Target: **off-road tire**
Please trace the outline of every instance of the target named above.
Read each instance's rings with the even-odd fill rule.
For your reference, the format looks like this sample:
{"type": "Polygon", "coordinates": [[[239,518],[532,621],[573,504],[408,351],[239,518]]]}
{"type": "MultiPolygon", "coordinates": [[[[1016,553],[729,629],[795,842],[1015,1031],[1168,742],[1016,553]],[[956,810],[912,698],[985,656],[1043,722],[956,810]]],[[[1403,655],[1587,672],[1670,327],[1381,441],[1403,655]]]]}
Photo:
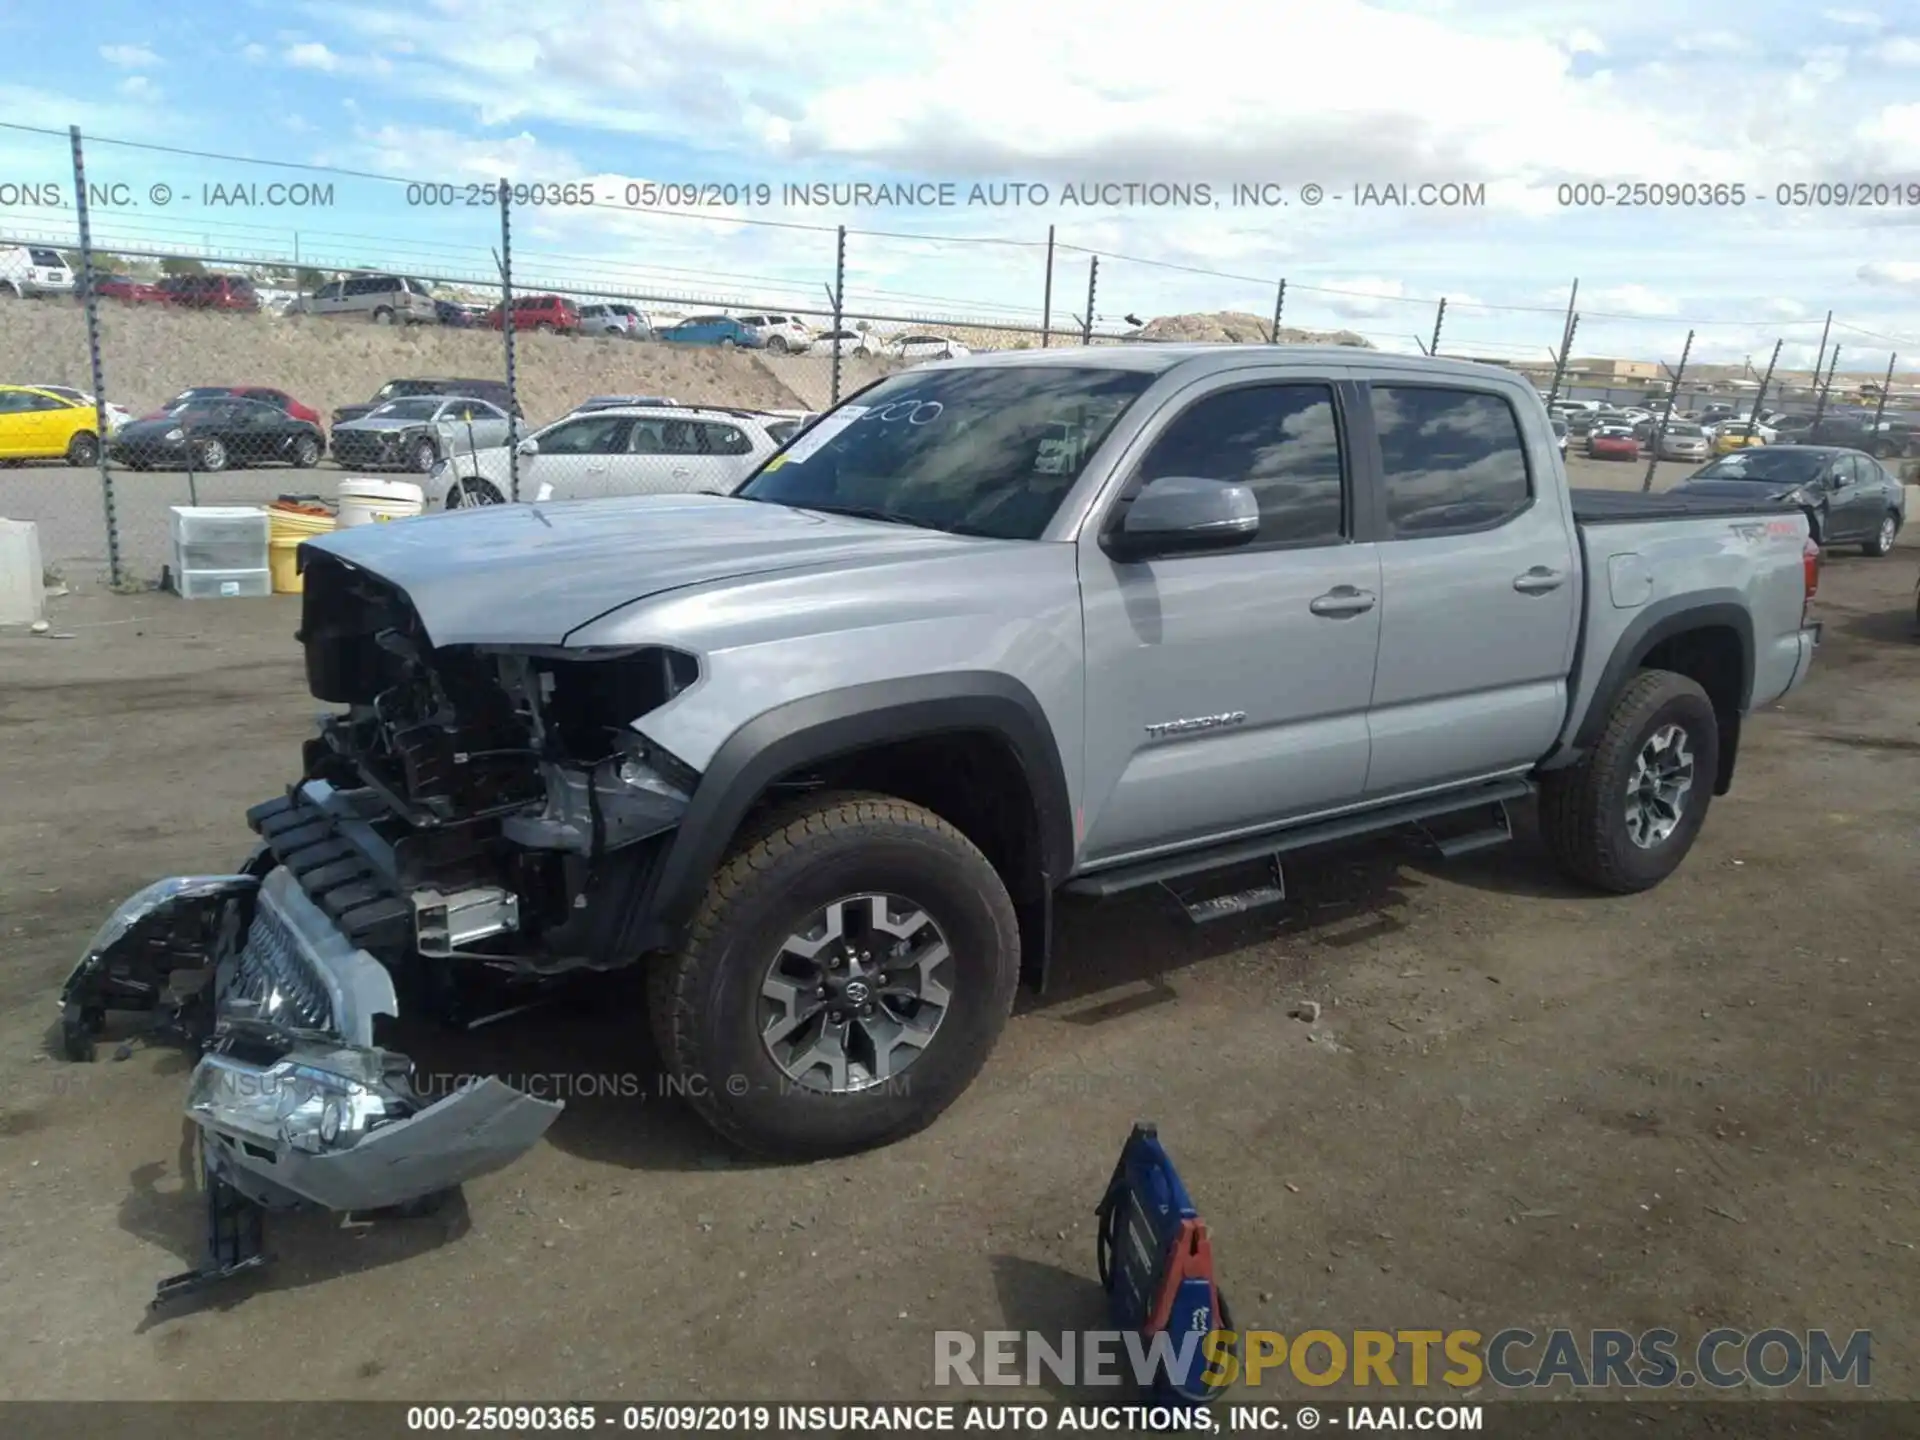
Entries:
{"type": "Polygon", "coordinates": [[[1883,558],[1891,552],[1899,529],[1899,516],[1890,509],[1877,527],[1873,536],[1862,546],[1863,554],[1872,558],[1883,558]]]}
{"type": "Polygon", "coordinates": [[[1651,669],[1638,672],[1614,698],[1601,736],[1578,764],[1543,775],[1539,797],[1539,820],[1543,841],[1554,862],[1572,878],[1601,890],[1622,894],[1640,892],[1661,883],[1683,861],[1705,820],[1718,770],[1718,723],[1710,699],[1693,679],[1671,672],[1651,669]],[[1666,724],[1677,724],[1686,732],[1695,767],[1693,784],[1674,832],[1650,849],[1637,846],[1628,835],[1625,800],[1636,757],[1654,732],[1666,724]]]}
{"type": "Polygon", "coordinates": [[[1020,949],[1017,919],[1006,889],[986,857],[949,823],[922,807],[883,794],[819,793],[748,824],[710,881],[680,954],[654,961],[648,992],[650,1019],[662,1061],[697,1112],[725,1139],[751,1152],[778,1158],[805,1159],[857,1152],[896,1141],[925,1127],[957,1099],[980,1071],[1006,1022],[1017,986],[1020,949]],[[808,913],[841,896],[864,891],[895,893],[922,905],[947,936],[954,959],[952,1004],[928,1047],[890,1083],[850,1093],[813,1092],[800,1087],[776,1066],[758,1034],[760,988],[780,945],[808,913]]]}

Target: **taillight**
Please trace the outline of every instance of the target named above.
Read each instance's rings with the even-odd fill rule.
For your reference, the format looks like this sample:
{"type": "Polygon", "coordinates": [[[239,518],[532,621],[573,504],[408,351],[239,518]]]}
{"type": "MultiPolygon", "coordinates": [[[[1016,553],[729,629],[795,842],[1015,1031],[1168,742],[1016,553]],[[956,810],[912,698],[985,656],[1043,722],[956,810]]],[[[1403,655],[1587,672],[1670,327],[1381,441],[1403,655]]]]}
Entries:
{"type": "Polygon", "coordinates": [[[1804,585],[1803,608],[1803,626],[1807,621],[1818,587],[1821,556],[1821,548],[1810,536],[1803,545],[1803,579],[1804,585]]]}

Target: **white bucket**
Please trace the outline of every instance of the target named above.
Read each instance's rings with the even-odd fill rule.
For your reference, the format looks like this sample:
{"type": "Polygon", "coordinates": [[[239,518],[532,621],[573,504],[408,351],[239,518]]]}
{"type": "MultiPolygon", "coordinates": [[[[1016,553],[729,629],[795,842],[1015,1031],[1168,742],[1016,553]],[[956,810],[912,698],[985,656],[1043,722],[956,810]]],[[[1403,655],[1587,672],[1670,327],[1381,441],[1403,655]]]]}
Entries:
{"type": "Polygon", "coordinates": [[[31,522],[0,519],[0,625],[30,625],[41,621],[45,615],[42,559],[36,525],[31,522]]]}
{"type": "Polygon", "coordinates": [[[342,480],[338,487],[338,527],[345,528],[372,523],[383,523],[419,515],[424,510],[424,490],[417,484],[366,478],[342,480]]]}

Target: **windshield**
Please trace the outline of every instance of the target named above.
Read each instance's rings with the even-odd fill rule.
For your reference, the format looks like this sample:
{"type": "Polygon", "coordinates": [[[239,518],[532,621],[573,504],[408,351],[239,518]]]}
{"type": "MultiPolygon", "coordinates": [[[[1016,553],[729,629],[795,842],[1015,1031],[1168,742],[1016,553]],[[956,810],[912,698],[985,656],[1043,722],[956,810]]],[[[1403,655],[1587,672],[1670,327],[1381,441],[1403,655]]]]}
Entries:
{"type": "Polygon", "coordinates": [[[425,420],[433,418],[444,402],[438,396],[401,399],[382,405],[366,418],[373,419],[404,420],[425,420]]]}
{"type": "Polygon", "coordinates": [[[1746,481],[1778,484],[1801,484],[1816,479],[1826,463],[1825,453],[1818,451],[1781,447],[1742,450],[1714,461],[1694,475],[1692,479],[1746,481]]]}
{"type": "Polygon", "coordinates": [[[1088,367],[998,366],[901,375],[882,382],[816,421],[735,493],[744,498],[1006,539],[1035,539],[1042,533],[1089,458],[1125,408],[1157,378],[1152,372],[1088,367]]]}
{"type": "Polygon", "coordinates": [[[1692,424],[1670,424],[1666,432],[1669,437],[1688,438],[1700,438],[1704,437],[1704,431],[1700,426],[1692,424]]]}

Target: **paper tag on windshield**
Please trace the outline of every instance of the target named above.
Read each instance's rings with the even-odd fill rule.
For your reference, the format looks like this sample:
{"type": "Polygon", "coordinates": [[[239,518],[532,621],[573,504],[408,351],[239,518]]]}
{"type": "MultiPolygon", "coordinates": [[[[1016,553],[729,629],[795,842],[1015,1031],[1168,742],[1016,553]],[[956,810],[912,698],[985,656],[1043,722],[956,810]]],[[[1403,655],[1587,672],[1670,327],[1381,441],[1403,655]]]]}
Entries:
{"type": "Polygon", "coordinates": [[[797,438],[784,453],[786,463],[802,463],[820,450],[824,445],[867,413],[871,407],[866,406],[846,405],[819,421],[797,438]]]}

